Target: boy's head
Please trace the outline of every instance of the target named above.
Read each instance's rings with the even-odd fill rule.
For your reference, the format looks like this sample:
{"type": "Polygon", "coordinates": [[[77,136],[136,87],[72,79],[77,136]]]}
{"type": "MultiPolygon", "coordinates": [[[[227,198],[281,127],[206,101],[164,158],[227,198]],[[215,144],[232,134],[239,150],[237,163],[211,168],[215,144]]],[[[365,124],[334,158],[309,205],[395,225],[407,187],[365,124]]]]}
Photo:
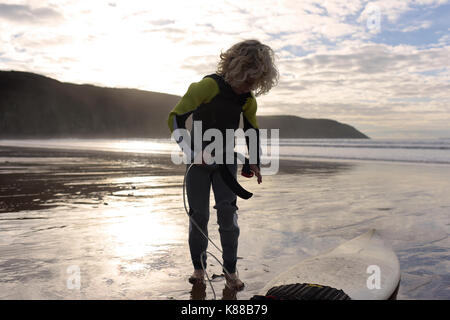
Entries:
{"type": "Polygon", "coordinates": [[[223,77],[227,83],[231,85],[236,92],[240,93],[254,91],[256,96],[267,93],[271,88],[277,84],[278,78],[278,72],[275,65],[274,52],[269,46],[263,44],[256,40],[245,40],[234,45],[225,52],[220,54],[220,61],[216,72],[223,77]]]}

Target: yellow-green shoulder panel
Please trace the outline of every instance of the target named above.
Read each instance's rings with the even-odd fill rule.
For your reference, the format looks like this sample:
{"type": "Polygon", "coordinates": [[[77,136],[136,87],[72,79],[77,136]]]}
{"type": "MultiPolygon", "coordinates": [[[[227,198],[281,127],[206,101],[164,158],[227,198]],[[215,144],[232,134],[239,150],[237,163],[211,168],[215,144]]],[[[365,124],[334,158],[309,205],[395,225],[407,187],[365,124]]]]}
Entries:
{"type": "Polygon", "coordinates": [[[252,97],[249,97],[243,107],[243,114],[244,116],[252,126],[256,129],[258,128],[257,117],[256,119],[257,106],[257,102],[255,98],[252,93],[252,97]]]}
{"type": "Polygon", "coordinates": [[[176,105],[169,114],[168,121],[168,125],[171,132],[174,130],[173,124],[173,120],[175,115],[182,115],[194,111],[197,107],[203,103],[208,103],[219,93],[219,89],[218,85],[214,79],[207,77],[200,81],[191,84],[185,94],[176,105]]]}

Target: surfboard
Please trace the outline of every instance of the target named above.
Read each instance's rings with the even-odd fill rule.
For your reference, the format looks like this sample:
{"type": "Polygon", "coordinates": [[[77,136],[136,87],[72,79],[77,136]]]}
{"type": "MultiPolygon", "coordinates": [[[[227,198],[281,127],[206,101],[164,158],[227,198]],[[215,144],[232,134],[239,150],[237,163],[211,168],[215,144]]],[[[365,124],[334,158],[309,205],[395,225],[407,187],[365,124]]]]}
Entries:
{"type": "Polygon", "coordinates": [[[301,283],[314,284],[331,287],[342,291],[352,299],[359,300],[380,300],[395,299],[400,281],[400,265],[397,257],[391,246],[384,241],[374,228],[355,238],[350,240],[327,252],[304,260],[274,278],[259,293],[264,296],[272,288],[282,285],[301,283]]]}

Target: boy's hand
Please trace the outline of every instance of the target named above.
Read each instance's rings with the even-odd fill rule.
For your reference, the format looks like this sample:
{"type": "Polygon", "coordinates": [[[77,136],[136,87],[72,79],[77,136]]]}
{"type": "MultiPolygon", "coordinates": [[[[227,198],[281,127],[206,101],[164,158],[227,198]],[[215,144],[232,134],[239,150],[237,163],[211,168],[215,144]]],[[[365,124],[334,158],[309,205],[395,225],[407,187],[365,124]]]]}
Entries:
{"type": "Polygon", "coordinates": [[[259,169],[257,165],[253,164],[250,164],[250,170],[255,174],[257,178],[258,184],[262,183],[262,177],[259,169]]]}

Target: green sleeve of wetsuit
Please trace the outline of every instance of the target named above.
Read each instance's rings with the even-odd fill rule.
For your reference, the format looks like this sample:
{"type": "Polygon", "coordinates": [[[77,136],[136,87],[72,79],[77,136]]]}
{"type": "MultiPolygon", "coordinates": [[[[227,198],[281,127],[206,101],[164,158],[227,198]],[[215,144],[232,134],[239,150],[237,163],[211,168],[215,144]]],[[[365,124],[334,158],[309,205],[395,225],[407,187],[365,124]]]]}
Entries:
{"type": "Polygon", "coordinates": [[[197,107],[203,103],[206,103],[210,101],[219,93],[219,89],[218,85],[214,79],[208,77],[204,77],[201,81],[197,82],[191,84],[185,94],[176,105],[169,114],[168,120],[167,120],[169,128],[171,132],[178,128],[184,128],[186,119],[197,107]]]}
{"type": "MultiPolygon", "coordinates": [[[[257,140],[256,151],[257,149],[256,159],[249,157],[250,163],[253,163],[260,167],[260,161],[261,151],[260,142],[259,129],[256,116],[257,108],[257,102],[252,93],[252,97],[248,98],[243,108],[243,115],[244,133],[249,129],[256,129],[256,136],[257,140]]],[[[250,140],[246,136],[246,141],[247,147],[250,153],[250,140]]]]}
{"type": "MultiPolygon", "coordinates": [[[[243,107],[244,125],[246,124],[245,119],[248,123],[247,124],[256,129],[258,129],[258,125],[256,116],[257,108],[257,102],[254,96],[252,94],[252,97],[248,98],[244,106],[243,107]]],[[[249,129],[244,126],[244,130],[249,129]]]]}

